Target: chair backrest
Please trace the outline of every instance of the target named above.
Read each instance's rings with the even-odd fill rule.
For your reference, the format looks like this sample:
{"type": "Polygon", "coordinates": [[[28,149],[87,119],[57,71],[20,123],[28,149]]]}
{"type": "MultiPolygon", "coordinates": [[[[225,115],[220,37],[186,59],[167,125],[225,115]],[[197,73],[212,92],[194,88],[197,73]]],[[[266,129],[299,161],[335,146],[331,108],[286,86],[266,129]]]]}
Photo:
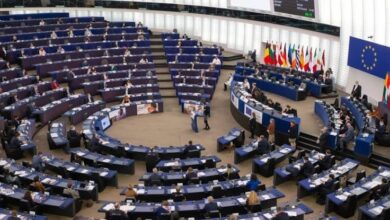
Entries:
{"type": "Polygon", "coordinates": [[[248,205],[248,210],[252,213],[260,212],[262,211],[262,207],[260,202],[259,204],[253,205],[248,205]]]}
{"type": "Polygon", "coordinates": [[[215,164],[213,160],[211,159],[207,159],[205,163],[205,167],[208,168],[214,168],[215,166],[215,164]]]}
{"type": "Polygon", "coordinates": [[[218,185],[217,186],[213,186],[211,194],[214,198],[219,198],[223,196],[223,194],[222,187],[218,185]]]}
{"type": "Polygon", "coordinates": [[[221,218],[221,214],[220,214],[219,210],[214,210],[210,211],[207,213],[209,218],[221,218]]]}
{"type": "Polygon", "coordinates": [[[356,181],[354,182],[357,182],[362,179],[366,177],[366,171],[364,170],[359,171],[356,175],[356,181]]]}

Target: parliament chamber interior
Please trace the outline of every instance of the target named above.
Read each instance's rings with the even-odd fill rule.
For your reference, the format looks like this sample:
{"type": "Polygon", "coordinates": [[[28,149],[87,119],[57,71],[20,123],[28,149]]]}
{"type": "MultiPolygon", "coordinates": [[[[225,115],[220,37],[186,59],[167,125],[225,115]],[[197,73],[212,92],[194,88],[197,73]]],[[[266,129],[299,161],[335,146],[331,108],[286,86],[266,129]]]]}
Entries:
{"type": "Polygon", "coordinates": [[[2,147],[0,151],[0,220],[88,220],[97,219],[120,220],[196,220],[200,219],[247,220],[335,220],[339,219],[378,220],[390,219],[390,78],[390,0],[137,0],[0,0],[0,138],[2,147]]]}

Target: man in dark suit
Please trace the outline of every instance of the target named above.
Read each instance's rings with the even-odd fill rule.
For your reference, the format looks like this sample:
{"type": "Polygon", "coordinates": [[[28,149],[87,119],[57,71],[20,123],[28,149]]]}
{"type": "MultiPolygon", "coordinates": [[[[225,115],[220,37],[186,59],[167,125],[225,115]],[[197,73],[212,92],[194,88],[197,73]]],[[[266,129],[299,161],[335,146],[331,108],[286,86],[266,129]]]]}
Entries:
{"type": "Polygon", "coordinates": [[[264,154],[269,153],[270,149],[270,145],[268,141],[265,137],[264,135],[260,135],[258,140],[257,147],[257,152],[259,155],[263,155],[264,154]]]}
{"type": "Polygon", "coordinates": [[[377,200],[385,196],[389,193],[390,184],[388,180],[386,178],[382,178],[382,183],[378,187],[373,194],[372,199],[377,200]]]}
{"type": "Polygon", "coordinates": [[[126,213],[122,210],[120,210],[120,205],[119,203],[115,203],[114,207],[115,207],[114,209],[109,211],[108,214],[108,220],[123,220],[128,219],[128,217],[126,213]]]}
{"type": "Polygon", "coordinates": [[[206,216],[207,218],[209,214],[209,213],[213,211],[218,211],[219,209],[218,204],[215,202],[213,197],[212,196],[208,196],[210,197],[207,197],[207,203],[205,205],[203,210],[206,216]]]}
{"type": "Polygon", "coordinates": [[[185,146],[183,154],[186,156],[184,157],[188,157],[189,152],[193,151],[198,150],[197,146],[193,144],[192,140],[191,140],[187,143],[189,144],[185,146]]]}
{"type": "Polygon", "coordinates": [[[157,168],[153,168],[153,172],[149,178],[150,185],[161,185],[162,183],[162,179],[160,175],[159,176],[157,168]]]}
{"type": "Polygon", "coordinates": [[[322,204],[326,203],[325,202],[326,195],[332,192],[333,191],[333,187],[335,180],[334,174],[329,174],[329,178],[320,186],[317,201],[317,203],[322,204]]]}
{"type": "Polygon", "coordinates": [[[327,127],[323,127],[325,128],[321,129],[321,133],[317,141],[317,142],[319,146],[322,151],[323,152],[324,152],[327,146],[327,141],[329,136],[329,132],[327,127]]]}
{"type": "Polygon", "coordinates": [[[204,116],[204,120],[205,128],[203,129],[208,130],[210,129],[210,127],[208,122],[208,118],[210,117],[210,107],[208,103],[206,102],[204,106],[203,114],[204,116]]]}
{"type": "Polygon", "coordinates": [[[249,121],[249,126],[251,134],[250,138],[252,138],[253,140],[256,129],[256,116],[254,112],[252,112],[252,116],[249,121]]]}
{"type": "Polygon", "coordinates": [[[69,131],[67,133],[67,137],[69,144],[69,148],[80,147],[81,134],[76,130],[75,126],[71,126],[69,131]]]}
{"type": "Polygon", "coordinates": [[[96,133],[95,134],[94,132],[91,140],[89,144],[89,147],[91,151],[95,152],[99,152],[100,150],[100,139],[98,137],[96,133]]]}
{"type": "Polygon", "coordinates": [[[332,157],[331,152],[328,148],[325,153],[325,156],[321,159],[319,161],[319,165],[322,170],[326,170],[332,167],[332,157]]]}
{"type": "Polygon", "coordinates": [[[360,99],[361,95],[361,92],[362,88],[358,81],[356,81],[354,86],[353,87],[351,94],[351,96],[355,98],[360,99]]]}
{"type": "Polygon", "coordinates": [[[281,207],[277,207],[277,214],[271,219],[274,220],[288,220],[290,219],[287,213],[283,211],[281,207]]]}
{"type": "Polygon", "coordinates": [[[21,149],[21,145],[23,144],[21,140],[18,138],[20,138],[20,134],[19,132],[15,132],[15,136],[11,138],[11,139],[8,145],[8,148],[12,149],[19,150],[21,149]]]}
{"type": "Polygon", "coordinates": [[[304,162],[301,168],[301,174],[302,174],[304,178],[309,178],[314,172],[314,167],[310,161],[309,160],[307,156],[304,157],[304,162]]]}
{"type": "Polygon", "coordinates": [[[153,168],[157,165],[160,160],[160,159],[157,152],[155,152],[156,146],[154,148],[150,150],[146,156],[146,168],[147,172],[152,172],[153,168]]]}

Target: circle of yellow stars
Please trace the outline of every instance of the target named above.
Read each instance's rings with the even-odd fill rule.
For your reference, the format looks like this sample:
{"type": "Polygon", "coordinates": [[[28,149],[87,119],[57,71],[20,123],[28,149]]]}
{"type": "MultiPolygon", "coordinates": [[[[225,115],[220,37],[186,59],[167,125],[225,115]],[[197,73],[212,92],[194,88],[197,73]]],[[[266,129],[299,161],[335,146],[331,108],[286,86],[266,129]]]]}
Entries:
{"type": "Polygon", "coordinates": [[[361,62],[364,68],[369,71],[374,69],[376,67],[377,59],[377,53],[375,49],[375,48],[370,45],[366,45],[362,50],[361,57],[361,62]],[[366,53],[367,53],[370,52],[373,54],[374,58],[372,63],[370,64],[366,63],[364,57],[366,53]]]}

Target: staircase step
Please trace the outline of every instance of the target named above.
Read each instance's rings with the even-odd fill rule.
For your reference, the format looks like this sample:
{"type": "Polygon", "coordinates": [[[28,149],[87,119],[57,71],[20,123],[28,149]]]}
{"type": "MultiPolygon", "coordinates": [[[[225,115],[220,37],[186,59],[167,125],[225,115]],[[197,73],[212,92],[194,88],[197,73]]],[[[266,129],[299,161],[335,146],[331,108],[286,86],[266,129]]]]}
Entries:
{"type": "Polygon", "coordinates": [[[171,98],[172,97],[177,98],[176,94],[176,90],[174,89],[163,89],[159,91],[161,92],[160,93],[162,97],[167,97],[171,98]]]}
{"type": "Polygon", "coordinates": [[[166,63],[155,63],[155,67],[168,67],[168,64],[166,63]]]}
{"type": "Polygon", "coordinates": [[[154,47],[156,48],[151,47],[151,51],[154,52],[164,52],[164,48],[154,47]]]}
{"type": "Polygon", "coordinates": [[[159,81],[159,84],[158,82],[160,89],[174,89],[174,87],[172,81],[159,81]]]}
{"type": "Polygon", "coordinates": [[[162,41],[161,40],[157,40],[151,39],[150,41],[151,45],[156,45],[154,46],[161,45],[162,47],[162,41]]]}
{"type": "Polygon", "coordinates": [[[172,80],[170,75],[168,74],[158,74],[156,75],[158,80],[159,81],[165,82],[168,81],[172,83],[172,80]]]}

